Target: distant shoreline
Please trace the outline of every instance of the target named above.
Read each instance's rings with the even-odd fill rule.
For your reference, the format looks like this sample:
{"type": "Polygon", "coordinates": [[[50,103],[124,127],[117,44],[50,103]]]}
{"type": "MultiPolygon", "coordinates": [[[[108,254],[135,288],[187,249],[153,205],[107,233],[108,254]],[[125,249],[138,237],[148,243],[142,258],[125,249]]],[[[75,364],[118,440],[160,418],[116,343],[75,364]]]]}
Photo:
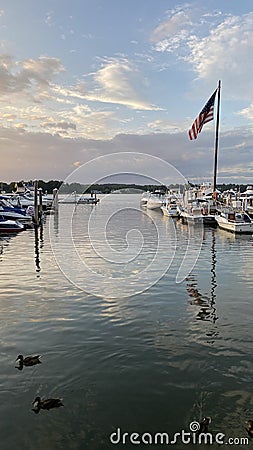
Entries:
{"type": "MultiPolygon", "coordinates": [[[[183,191],[184,185],[172,184],[168,186],[162,185],[146,185],[119,183],[112,183],[88,185],[77,183],[66,184],[62,181],[54,180],[47,181],[39,180],[38,185],[43,191],[52,194],[54,189],[57,188],[61,194],[69,194],[75,192],[78,194],[93,193],[99,194],[116,193],[140,193],[148,191],[153,192],[158,189],[166,191],[168,189],[177,189],[183,191]]],[[[15,182],[8,183],[0,182],[0,193],[10,193],[15,191],[23,186],[28,186],[28,189],[32,181],[26,182],[22,181],[17,183],[15,182]]],[[[236,190],[239,192],[244,192],[249,184],[239,184],[229,183],[227,184],[218,184],[217,187],[221,192],[231,189],[236,190]]],[[[196,187],[201,185],[196,183],[196,187]]]]}

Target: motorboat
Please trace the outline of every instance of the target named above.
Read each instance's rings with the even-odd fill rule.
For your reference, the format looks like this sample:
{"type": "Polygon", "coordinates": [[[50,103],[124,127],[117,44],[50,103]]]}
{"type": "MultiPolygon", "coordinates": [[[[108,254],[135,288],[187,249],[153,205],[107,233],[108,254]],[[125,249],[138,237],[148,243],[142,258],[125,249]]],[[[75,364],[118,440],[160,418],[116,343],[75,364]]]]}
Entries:
{"type": "Polygon", "coordinates": [[[220,214],[215,215],[215,218],[220,228],[229,231],[233,233],[244,234],[253,234],[253,221],[248,214],[244,211],[237,211],[226,209],[220,211],[220,214]]]}
{"type": "MultiPolygon", "coordinates": [[[[11,194],[6,194],[6,198],[8,198],[8,199],[13,206],[26,209],[26,208],[30,206],[34,206],[34,188],[33,184],[28,184],[30,185],[23,185],[22,187],[18,187],[16,191],[11,194]]],[[[52,196],[48,196],[47,194],[42,193],[41,198],[42,204],[42,208],[43,210],[47,210],[51,208],[52,206],[53,200],[52,196]]],[[[40,201],[40,196],[39,191],[38,193],[38,205],[40,201]]],[[[38,189],[38,191],[41,190],[42,189],[38,189]]]]}
{"type": "Polygon", "coordinates": [[[10,203],[6,197],[1,195],[0,198],[0,216],[5,219],[8,220],[16,220],[24,222],[31,222],[32,220],[32,216],[27,214],[25,210],[19,207],[15,207],[10,203]]]}
{"type": "Polygon", "coordinates": [[[196,224],[197,223],[207,225],[216,225],[215,214],[216,207],[213,200],[209,185],[204,185],[200,187],[191,187],[190,189],[186,189],[184,193],[183,200],[181,204],[180,217],[182,221],[188,222],[196,224]]]}
{"type": "Polygon", "coordinates": [[[64,204],[90,204],[95,205],[100,201],[97,197],[96,194],[92,194],[89,196],[85,196],[82,194],[80,195],[75,192],[72,193],[59,200],[59,203],[64,204]]]}
{"type": "Polygon", "coordinates": [[[147,209],[153,210],[156,209],[160,209],[165,203],[165,195],[163,191],[155,191],[154,193],[150,194],[150,195],[147,201],[147,209]]]}
{"type": "Polygon", "coordinates": [[[25,228],[23,224],[17,221],[12,220],[8,220],[1,218],[0,219],[0,233],[17,233],[23,231],[25,228]]]}
{"type": "Polygon", "coordinates": [[[201,224],[203,223],[203,219],[202,208],[198,200],[189,200],[188,206],[183,208],[181,212],[180,213],[180,217],[182,221],[188,222],[196,224],[201,224]]]}
{"type": "Polygon", "coordinates": [[[150,194],[151,195],[149,191],[145,192],[144,192],[141,197],[140,200],[140,206],[143,207],[147,207],[147,203],[149,198],[150,198],[150,194]]]}
{"type": "Polygon", "coordinates": [[[242,203],[242,206],[245,211],[250,215],[253,215],[253,187],[251,186],[247,186],[247,188],[245,192],[241,193],[239,198],[242,203]]]}
{"type": "Polygon", "coordinates": [[[175,218],[179,216],[178,206],[177,206],[176,202],[166,202],[166,204],[161,206],[161,209],[164,215],[168,217],[173,217],[175,218]]]}

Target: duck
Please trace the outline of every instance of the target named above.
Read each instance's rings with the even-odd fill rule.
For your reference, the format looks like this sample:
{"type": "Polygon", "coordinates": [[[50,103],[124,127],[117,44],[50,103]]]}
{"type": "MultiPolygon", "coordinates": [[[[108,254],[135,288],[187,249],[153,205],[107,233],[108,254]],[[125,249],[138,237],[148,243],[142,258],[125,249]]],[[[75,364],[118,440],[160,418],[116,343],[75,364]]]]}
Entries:
{"type": "Polygon", "coordinates": [[[253,437],[253,420],[248,420],[247,422],[247,426],[246,431],[247,429],[248,434],[252,439],[253,437]]]}
{"type": "Polygon", "coordinates": [[[24,358],[23,355],[19,354],[16,360],[17,361],[18,359],[20,366],[32,366],[38,364],[42,363],[41,362],[39,358],[42,356],[40,355],[32,356],[28,356],[24,358]]]}
{"type": "Polygon", "coordinates": [[[50,398],[43,400],[38,396],[37,396],[32,403],[34,406],[34,407],[33,411],[38,412],[39,412],[40,409],[44,409],[49,410],[53,408],[57,408],[63,406],[62,399],[56,398],[50,398]]]}
{"type": "Polygon", "coordinates": [[[199,431],[198,429],[197,436],[198,436],[202,433],[207,433],[208,431],[208,427],[211,422],[211,417],[204,416],[206,417],[203,417],[199,424],[200,426],[199,431]]]}

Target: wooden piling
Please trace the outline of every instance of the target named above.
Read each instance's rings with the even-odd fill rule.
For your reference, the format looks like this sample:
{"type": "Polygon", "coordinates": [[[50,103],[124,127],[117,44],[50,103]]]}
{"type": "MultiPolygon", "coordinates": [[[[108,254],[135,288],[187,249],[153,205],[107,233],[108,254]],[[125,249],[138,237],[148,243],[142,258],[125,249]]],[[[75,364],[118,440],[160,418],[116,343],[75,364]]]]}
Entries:
{"type": "Polygon", "coordinates": [[[39,215],[41,219],[43,212],[43,208],[42,193],[42,188],[40,188],[38,189],[39,197],[39,215]]]}
{"type": "Polygon", "coordinates": [[[39,218],[38,201],[38,182],[36,179],[34,182],[34,221],[35,225],[39,225],[39,218]]]}
{"type": "Polygon", "coordinates": [[[58,213],[58,190],[59,189],[55,188],[53,190],[53,207],[56,213],[57,211],[58,213]]]}

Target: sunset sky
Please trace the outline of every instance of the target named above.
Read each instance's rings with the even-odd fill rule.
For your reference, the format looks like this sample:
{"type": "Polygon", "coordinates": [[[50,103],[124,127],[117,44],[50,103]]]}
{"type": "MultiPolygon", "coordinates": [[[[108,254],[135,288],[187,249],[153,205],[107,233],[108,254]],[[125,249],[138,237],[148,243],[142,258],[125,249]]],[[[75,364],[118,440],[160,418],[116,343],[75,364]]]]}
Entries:
{"type": "MultiPolygon", "coordinates": [[[[197,140],[190,142],[187,131],[221,80],[221,111],[218,182],[253,183],[253,7],[252,0],[211,0],[204,2],[199,0],[180,3],[170,0],[2,0],[0,7],[0,89],[1,111],[0,136],[0,181],[15,181],[39,178],[64,180],[77,168],[94,158],[116,152],[141,152],[161,158],[176,168],[187,179],[195,181],[212,181],[215,120],[205,125],[197,140]]],[[[77,169],[76,181],[90,182],[80,179],[77,169]]],[[[118,154],[113,171],[117,171],[118,154]]]]}

